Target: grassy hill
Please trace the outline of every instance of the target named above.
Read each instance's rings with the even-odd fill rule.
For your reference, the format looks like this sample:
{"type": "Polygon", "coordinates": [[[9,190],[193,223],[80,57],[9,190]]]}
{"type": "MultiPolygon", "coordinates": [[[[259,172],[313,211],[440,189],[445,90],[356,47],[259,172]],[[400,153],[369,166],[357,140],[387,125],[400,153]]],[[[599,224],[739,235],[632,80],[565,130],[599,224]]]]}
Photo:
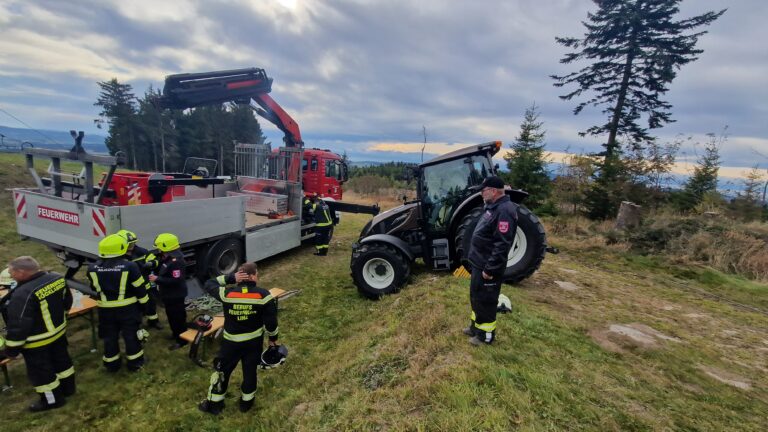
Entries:
{"type": "MultiPolygon", "coordinates": [[[[77,370],[78,392],[64,408],[45,414],[29,414],[24,409],[33,396],[20,361],[11,367],[14,390],[0,394],[0,431],[124,430],[205,431],[228,430],[288,431],[391,430],[459,431],[560,430],[764,430],[768,405],[768,317],[763,306],[768,298],[768,286],[701,268],[679,268],[659,259],[640,257],[585,236],[561,235],[549,238],[563,253],[548,256],[539,272],[521,285],[502,288],[515,305],[512,313],[499,316],[498,343],[489,347],[471,347],[460,331],[468,322],[468,280],[431,272],[418,265],[409,285],[401,292],[374,302],[359,297],[349,275],[350,246],[368,217],[361,215],[345,215],[335,234],[328,258],[313,257],[310,245],[260,264],[261,286],[303,290],[301,294],[280,303],[280,338],[290,349],[289,361],[279,369],[261,372],[255,410],[245,415],[236,410],[241,372],[234,372],[224,414],[216,418],[197,412],[196,405],[205,394],[211,370],[195,367],[182,352],[168,352],[164,332],[154,331],[146,349],[149,361],[143,372],[108,375],[101,367],[101,354],[89,352],[89,327],[83,318],[72,320],[69,347],[77,370]]],[[[57,265],[51,253],[36,244],[17,241],[9,192],[0,197],[0,263],[22,253],[34,254],[49,266],[57,265]]],[[[13,160],[0,158],[0,187],[29,182],[13,160]]]]}

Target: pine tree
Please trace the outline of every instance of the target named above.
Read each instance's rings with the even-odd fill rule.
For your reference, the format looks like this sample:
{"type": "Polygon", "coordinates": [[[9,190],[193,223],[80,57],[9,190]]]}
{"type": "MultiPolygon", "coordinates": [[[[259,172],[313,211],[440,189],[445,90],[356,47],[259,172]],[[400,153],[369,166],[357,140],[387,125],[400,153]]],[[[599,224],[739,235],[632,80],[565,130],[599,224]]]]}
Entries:
{"type": "Polygon", "coordinates": [[[506,181],[515,188],[522,189],[529,193],[525,204],[532,208],[536,208],[542,205],[550,195],[551,183],[546,167],[548,161],[544,152],[546,131],[542,130],[543,124],[539,119],[538,107],[534,104],[526,110],[523,123],[521,125],[520,132],[514,143],[510,145],[511,152],[504,156],[509,172],[505,176],[506,181]]]}
{"type": "Polygon", "coordinates": [[[122,84],[114,77],[112,80],[97,83],[100,88],[99,99],[93,104],[102,108],[100,116],[106,119],[109,125],[109,129],[106,144],[111,154],[121,151],[125,153],[129,159],[131,167],[135,169],[137,165],[137,154],[135,144],[135,139],[137,123],[136,114],[136,99],[130,84],[122,84]]]}
{"type": "Polygon", "coordinates": [[[719,151],[726,138],[725,133],[718,138],[710,132],[709,139],[704,148],[704,152],[697,162],[697,166],[694,167],[694,172],[684,185],[683,192],[680,200],[678,206],[681,210],[688,211],[693,209],[702,202],[706,194],[716,192],[718,181],[718,173],[721,161],[719,151]]]}
{"type": "Polygon", "coordinates": [[[576,84],[576,89],[560,97],[564,100],[570,100],[590,92],[592,96],[578,104],[573,112],[578,115],[586,106],[604,106],[603,112],[607,117],[606,122],[589,128],[579,135],[609,135],[603,146],[605,150],[598,155],[604,158],[597,172],[600,177],[595,183],[598,189],[593,192],[591,204],[604,206],[590,209],[592,217],[604,218],[612,215],[622,197],[620,183],[624,167],[621,161],[621,146],[618,138],[622,136],[633,151],[654,138],[649,131],[674,121],[671,117],[672,105],[662,99],[682,66],[695,60],[704,51],[695,48],[699,37],[707,32],[695,32],[696,28],[711,24],[726,11],[710,12],[690,18],[675,21],[681,0],[593,0],[598,6],[597,12],[588,14],[588,21],[584,22],[587,32],[582,39],[571,37],[557,37],[556,42],[576,51],[566,54],[560,63],[569,64],[579,61],[588,61],[592,63],[578,71],[560,76],[552,75],[556,88],[576,84]],[[641,125],[644,115],[647,126],[641,125]]]}

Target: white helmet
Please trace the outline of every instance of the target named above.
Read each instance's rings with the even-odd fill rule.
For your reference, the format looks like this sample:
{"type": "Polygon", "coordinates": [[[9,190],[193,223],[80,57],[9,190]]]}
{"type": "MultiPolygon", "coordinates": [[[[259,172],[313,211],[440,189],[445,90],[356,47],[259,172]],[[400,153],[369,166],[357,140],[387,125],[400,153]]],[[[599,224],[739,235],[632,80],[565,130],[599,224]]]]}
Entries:
{"type": "Polygon", "coordinates": [[[512,305],[510,300],[506,295],[502,294],[500,294],[498,299],[497,312],[504,313],[511,312],[512,310],[512,305]]]}
{"type": "Polygon", "coordinates": [[[10,287],[15,286],[16,282],[15,280],[11,278],[10,273],[8,268],[6,268],[0,272],[0,286],[6,287],[10,287]]]}

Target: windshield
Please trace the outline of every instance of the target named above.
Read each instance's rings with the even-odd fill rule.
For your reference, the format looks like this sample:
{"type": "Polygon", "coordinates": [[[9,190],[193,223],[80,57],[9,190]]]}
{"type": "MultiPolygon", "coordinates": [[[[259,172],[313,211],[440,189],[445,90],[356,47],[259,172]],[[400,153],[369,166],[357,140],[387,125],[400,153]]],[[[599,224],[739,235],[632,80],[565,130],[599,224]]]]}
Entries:
{"type": "Polygon", "coordinates": [[[433,229],[439,229],[446,226],[449,221],[456,206],[471,194],[468,187],[480,185],[485,177],[490,176],[491,169],[489,159],[483,154],[469,157],[458,159],[423,168],[423,179],[422,194],[424,206],[424,215],[433,229]]]}

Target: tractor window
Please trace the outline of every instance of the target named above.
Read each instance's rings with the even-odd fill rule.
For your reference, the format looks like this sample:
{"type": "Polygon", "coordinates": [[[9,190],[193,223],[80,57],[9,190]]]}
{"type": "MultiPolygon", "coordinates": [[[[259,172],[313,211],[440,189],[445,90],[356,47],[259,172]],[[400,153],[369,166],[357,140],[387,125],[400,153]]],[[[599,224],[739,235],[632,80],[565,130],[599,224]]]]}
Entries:
{"type": "Polygon", "coordinates": [[[490,169],[488,159],[482,155],[467,158],[453,160],[436,165],[425,167],[423,173],[423,187],[422,194],[424,205],[425,215],[431,228],[435,230],[444,230],[447,226],[456,207],[473,192],[468,188],[481,184],[483,179],[489,175],[490,169]]]}
{"type": "Polygon", "coordinates": [[[318,162],[317,159],[312,159],[310,165],[311,172],[312,171],[317,171],[318,166],[318,162]]]}
{"type": "Polygon", "coordinates": [[[302,159],[302,171],[306,171],[308,168],[308,160],[306,159],[302,159]]]}

